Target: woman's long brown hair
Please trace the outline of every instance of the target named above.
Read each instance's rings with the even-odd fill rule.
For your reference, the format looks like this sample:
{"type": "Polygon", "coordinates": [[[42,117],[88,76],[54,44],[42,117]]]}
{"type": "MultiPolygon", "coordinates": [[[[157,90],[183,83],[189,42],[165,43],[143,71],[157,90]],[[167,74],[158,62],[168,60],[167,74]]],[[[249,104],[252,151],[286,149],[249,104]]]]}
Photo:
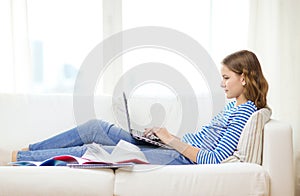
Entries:
{"type": "Polygon", "coordinates": [[[258,109],[266,107],[267,103],[268,82],[266,80],[262,72],[261,66],[258,59],[254,53],[246,50],[242,50],[229,55],[222,61],[222,64],[229,68],[232,71],[240,75],[244,74],[245,81],[246,83],[244,91],[245,98],[254,102],[258,109]]]}

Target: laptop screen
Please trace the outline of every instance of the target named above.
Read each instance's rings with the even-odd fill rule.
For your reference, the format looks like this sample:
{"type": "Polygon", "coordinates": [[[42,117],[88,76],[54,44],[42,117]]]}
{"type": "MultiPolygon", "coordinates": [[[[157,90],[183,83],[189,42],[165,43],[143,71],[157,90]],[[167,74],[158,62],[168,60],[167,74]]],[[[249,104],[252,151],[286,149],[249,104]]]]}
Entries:
{"type": "Polygon", "coordinates": [[[128,131],[131,132],[131,128],[129,114],[127,100],[125,93],[126,92],[123,92],[123,96],[125,107],[126,117],[127,119],[128,131]]]}

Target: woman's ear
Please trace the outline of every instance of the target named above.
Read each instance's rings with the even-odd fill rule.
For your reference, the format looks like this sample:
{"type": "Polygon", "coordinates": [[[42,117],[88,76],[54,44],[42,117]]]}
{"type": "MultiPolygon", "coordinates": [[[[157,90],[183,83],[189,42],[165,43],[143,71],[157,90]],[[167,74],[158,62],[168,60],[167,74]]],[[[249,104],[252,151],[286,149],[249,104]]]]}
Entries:
{"type": "Polygon", "coordinates": [[[244,73],[242,73],[240,79],[241,82],[244,87],[246,84],[244,73]]]}

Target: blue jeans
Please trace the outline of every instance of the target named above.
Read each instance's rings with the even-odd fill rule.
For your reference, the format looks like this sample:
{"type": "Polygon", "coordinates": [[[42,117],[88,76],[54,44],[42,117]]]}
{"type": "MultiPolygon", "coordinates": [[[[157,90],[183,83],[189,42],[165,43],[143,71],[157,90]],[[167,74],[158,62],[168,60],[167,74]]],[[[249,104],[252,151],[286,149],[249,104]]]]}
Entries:
{"type": "Polygon", "coordinates": [[[121,139],[136,145],[142,150],[148,161],[152,164],[167,165],[165,164],[172,165],[193,164],[193,162],[186,158],[175,150],[159,148],[147,143],[135,139],[131,137],[130,133],[110,123],[100,120],[91,120],[72,129],[40,142],[29,145],[29,151],[19,151],[17,155],[17,161],[42,161],[51,157],[61,155],[67,155],[65,154],[81,157],[85,153],[89,146],[85,144],[89,144],[94,143],[101,144],[106,151],[111,152],[113,148],[121,139]]]}

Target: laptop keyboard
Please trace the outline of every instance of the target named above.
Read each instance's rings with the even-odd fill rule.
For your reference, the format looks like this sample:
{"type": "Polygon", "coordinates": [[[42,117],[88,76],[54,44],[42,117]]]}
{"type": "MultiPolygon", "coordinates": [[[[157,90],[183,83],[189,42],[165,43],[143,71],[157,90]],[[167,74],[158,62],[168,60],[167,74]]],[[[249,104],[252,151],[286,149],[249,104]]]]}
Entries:
{"type": "Polygon", "coordinates": [[[171,147],[170,147],[162,143],[162,142],[158,137],[154,135],[150,135],[149,137],[144,136],[144,133],[142,131],[134,130],[132,128],[131,133],[136,139],[145,141],[154,145],[160,146],[164,148],[171,149],[173,148],[171,147]]]}
{"type": "Polygon", "coordinates": [[[148,137],[145,136],[144,133],[144,132],[136,130],[133,129],[132,132],[133,135],[136,135],[141,137],[145,137],[152,140],[155,141],[160,141],[160,140],[157,136],[153,135],[151,135],[148,137]]]}

